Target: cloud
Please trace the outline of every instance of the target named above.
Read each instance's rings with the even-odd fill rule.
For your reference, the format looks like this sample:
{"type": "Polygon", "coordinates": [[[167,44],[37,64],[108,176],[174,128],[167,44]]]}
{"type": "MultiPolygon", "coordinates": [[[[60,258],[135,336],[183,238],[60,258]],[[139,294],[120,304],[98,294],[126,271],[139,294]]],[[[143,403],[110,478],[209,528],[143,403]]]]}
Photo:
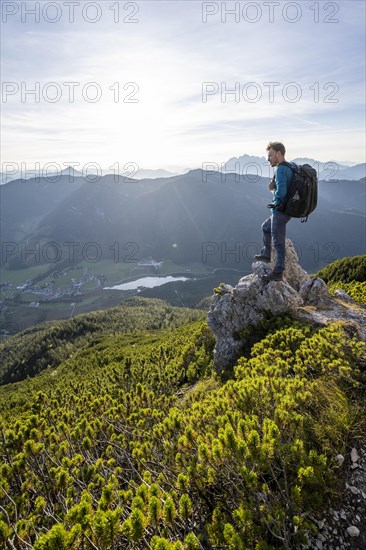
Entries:
{"type": "MultiPolygon", "coordinates": [[[[320,149],[326,157],[346,157],[362,162],[364,156],[358,141],[364,130],[362,113],[365,91],[363,42],[365,5],[359,2],[315,3],[276,3],[271,24],[266,3],[226,2],[227,9],[239,3],[239,17],[223,13],[222,2],[183,2],[171,1],[130,2],[131,7],[116,13],[116,3],[100,2],[101,18],[94,24],[82,17],[83,1],[75,9],[73,24],[69,19],[63,2],[58,3],[63,10],[61,19],[53,25],[42,16],[38,24],[29,17],[22,23],[21,15],[10,17],[3,27],[2,61],[4,82],[16,82],[20,90],[3,103],[3,140],[2,159],[19,162],[33,154],[41,161],[59,161],[72,155],[83,161],[94,160],[103,165],[122,159],[157,168],[171,165],[194,166],[211,153],[219,162],[230,156],[246,153],[259,154],[256,149],[277,133],[294,144],[294,156],[315,156],[320,149]],[[21,93],[33,88],[37,82],[40,88],[39,102],[21,93]],[[203,101],[202,90],[204,83],[213,83],[214,93],[203,101]],[[61,97],[56,103],[48,100],[57,89],[49,86],[53,81],[61,88],[61,97]],[[247,20],[257,17],[253,5],[261,5],[262,11],[255,24],[247,20]],[[100,87],[101,95],[97,103],[90,100],[98,90],[93,83],[100,87]],[[294,5],[301,7],[301,16],[297,22],[288,21],[297,17],[294,5]],[[74,100],[70,101],[70,85],[74,81],[74,100]],[[218,11],[204,20],[206,9],[218,11]],[[235,96],[228,90],[239,90],[235,96]]],[[[92,9],[85,14],[91,19],[95,16],[92,9]]],[[[51,9],[47,18],[55,17],[51,9]]],[[[26,2],[29,9],[36,3],[26,2]]]]}

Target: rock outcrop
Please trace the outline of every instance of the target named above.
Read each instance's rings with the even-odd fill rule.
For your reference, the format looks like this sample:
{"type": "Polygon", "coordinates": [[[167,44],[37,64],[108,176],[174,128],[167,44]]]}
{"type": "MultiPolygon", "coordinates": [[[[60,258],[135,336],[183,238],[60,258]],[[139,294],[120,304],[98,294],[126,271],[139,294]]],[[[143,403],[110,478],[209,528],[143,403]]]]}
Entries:
{"type": "Polygon", "coordinates": [[[273,266],[262,262],[256,262],[252,264],[253,273],[240,279],[235,287],[223,283],[216,289],[211,301],[207,322],[216,339],[216,344],[214,354],[214,364],[216,371],[221,372],[233,365],[240,354],[243,343],[241,336],[242,331],[249,326],[255,326],[267,317],[284,314],[289,314],[296,319],[309,321],[319,325],[324,325],[331,321],[342,320],[352,322],[358,331],[361,338],[366,341],[366,311],[352,302],[349,296],[338,292],[338,298],[331,298],[326,282],[319,278],[310,278],[306,271],[301,268],[295,249],[291,241],[286,239],[286,268],[283,281],[277,281],[266,282],[262,277],[270,272],[273,266]]]}

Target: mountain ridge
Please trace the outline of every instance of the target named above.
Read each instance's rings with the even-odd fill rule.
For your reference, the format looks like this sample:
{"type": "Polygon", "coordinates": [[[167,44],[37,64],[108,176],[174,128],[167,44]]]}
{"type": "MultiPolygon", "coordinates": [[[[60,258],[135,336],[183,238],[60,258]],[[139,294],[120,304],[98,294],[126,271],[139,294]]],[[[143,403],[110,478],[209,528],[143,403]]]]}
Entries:
{"type": "MultiPolygon", "coordinates": [[[[302,157],[297,157],[289,160],[298,164],[309,164],[317,170],[319,180],[341,179],[348,180],[360,179],[366,175],[366,163],[344,164],[337,161],[329,161],[323,162],[312,158],[302,157]]],[[[267,160],[263,155],[262,157],[243,154],[245,155],[237,157],[232,157],[220,165],[224,172],[231,171],[243,174],[252,174],[261,176],[270,175],[270,168],[267,160]]]]}
{"type": "MultiPolygon", "coordinates": [[[[141,257],[170,258],[181,264],[188,261],[202,261],[205,243],[224,243],[228,251],[237,243],[260,243],[260,225],[268,214],[266,206],[270,198],[266,178],[258,178],[255,182],[251,177],[231,173],[207,172],[197,169],[183,175],[138,181],[120,177],[116,182],[113,175],[105,176],[99,181],[91,182],[78,178],[72,183],[64,181],[55,185],[45,181],[19,180],[0,187],[2,209],[1,230],[3,240],[9,242],[24,241],[24,246],[32,249],[36,243],[62,243],[72,241],[82,244],[92,242],[99,244],[105,258],[112,258],[113,250],[109,249],[115,242],[136,243],[141,257]]],[[[288,229],[292,238],[304,250],[305,267],[309,267],[310,249],[305,253],[306,244],[319,242],[319,234],[323,239],[322,247],[333,242],[337,251],[334,258],[362,253],[366,246],[363,240],[366,213],[363,209],[366,193],[364,180],[349,182],[320,182],[318,207],[306,226],[293,219],[288,229]],[[355,240],[353,235],[360,235],[361,239],[355,240]]],[[[223,265],[219,254],[210,254],[206,259],[209,264],[216,266],[223,265]]],[[[237,267],[237,259],[229,254],[223,259],[228,267],[237,267]]],[[[18,257],[9,259],[13,265],[23,265],[18,257]]]]}
{"type": "MultiPolygon", "coordinates": [[[[182,175],[188,172],[199,168],[204,169],[204,165],[208,165],[209,169],[216,166],[218,170],[220,166],[223,171],[230,171],[238,163],[240,168],[238,173],[264,176],[267,168],[269,173],[270,169],[266,157],[262,156],[244,154],[239,156],[234,156],[223,162],[202,163],[200,167],[180,168],[173,171],[162,168],[154,169],[143,168],[136,165],[132,179],[154,179],[164,177],[171,177],[175,175],[182,175]]],[[[22,179],[27,180],[35,177],[39,178],[43,177],[57,182],[61,176],[66,175],[72,180],[76,177],[89,177],[89,179],[100,178],[108,174],[110,169],[101,169],[100,167],[93,173],[89,169],[85,172],[76,169],[72,166],[68,166],[55,172],[48,172],[44,174],[41,168],[30,170],[13,170],[11,173],[7,172],[0,172],[0,186],[16,179],[22,179]]],[[[311,158],[305,158],[296,157],[293,161],[297,163],[308,163],[315,167],[319,172],[319,179],[325,178],[330,179],[332,174],[336,175],[340,171],[344,179],[359,179],[365,176],[366,163],[333,160],[325,161],[321,161],[311,158]],[[357,177],[359,171],[361,175],[357,177]]],[[[120,171],[118,175],[128,177],[132,172],[124,171],[120,171]]]]}

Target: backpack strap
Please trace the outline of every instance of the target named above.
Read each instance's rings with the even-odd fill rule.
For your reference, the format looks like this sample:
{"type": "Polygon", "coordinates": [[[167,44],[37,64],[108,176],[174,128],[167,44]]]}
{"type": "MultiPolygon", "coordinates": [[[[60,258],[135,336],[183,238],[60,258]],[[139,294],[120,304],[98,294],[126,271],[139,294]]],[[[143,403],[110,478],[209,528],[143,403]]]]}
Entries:
{"type": "Polygon", "coordinates": [[[287,166],[289,168],[293,171],[295,170],[295,167],[293,165],[286,161],[282,161],[278,166],[283,165],[287,166]]]}

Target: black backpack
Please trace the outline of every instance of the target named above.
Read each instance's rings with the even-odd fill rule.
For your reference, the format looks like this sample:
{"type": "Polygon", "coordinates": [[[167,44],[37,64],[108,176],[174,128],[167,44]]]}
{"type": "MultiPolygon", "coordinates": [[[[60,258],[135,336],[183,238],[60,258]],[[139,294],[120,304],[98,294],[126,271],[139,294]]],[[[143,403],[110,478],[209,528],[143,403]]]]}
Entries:
{"type": "Polygon", "coordinates": [[[301,222],[306,222],[310,213],[314,211],[317,205],[318,187],[318,180],[316,170],[308,164],[301,165],[291,164],[286,161],[282,163],[289,167],[293,172],[293,177],[287,193],[284,213],[292,217],[298,218],[302,218],[301,222]]]}

